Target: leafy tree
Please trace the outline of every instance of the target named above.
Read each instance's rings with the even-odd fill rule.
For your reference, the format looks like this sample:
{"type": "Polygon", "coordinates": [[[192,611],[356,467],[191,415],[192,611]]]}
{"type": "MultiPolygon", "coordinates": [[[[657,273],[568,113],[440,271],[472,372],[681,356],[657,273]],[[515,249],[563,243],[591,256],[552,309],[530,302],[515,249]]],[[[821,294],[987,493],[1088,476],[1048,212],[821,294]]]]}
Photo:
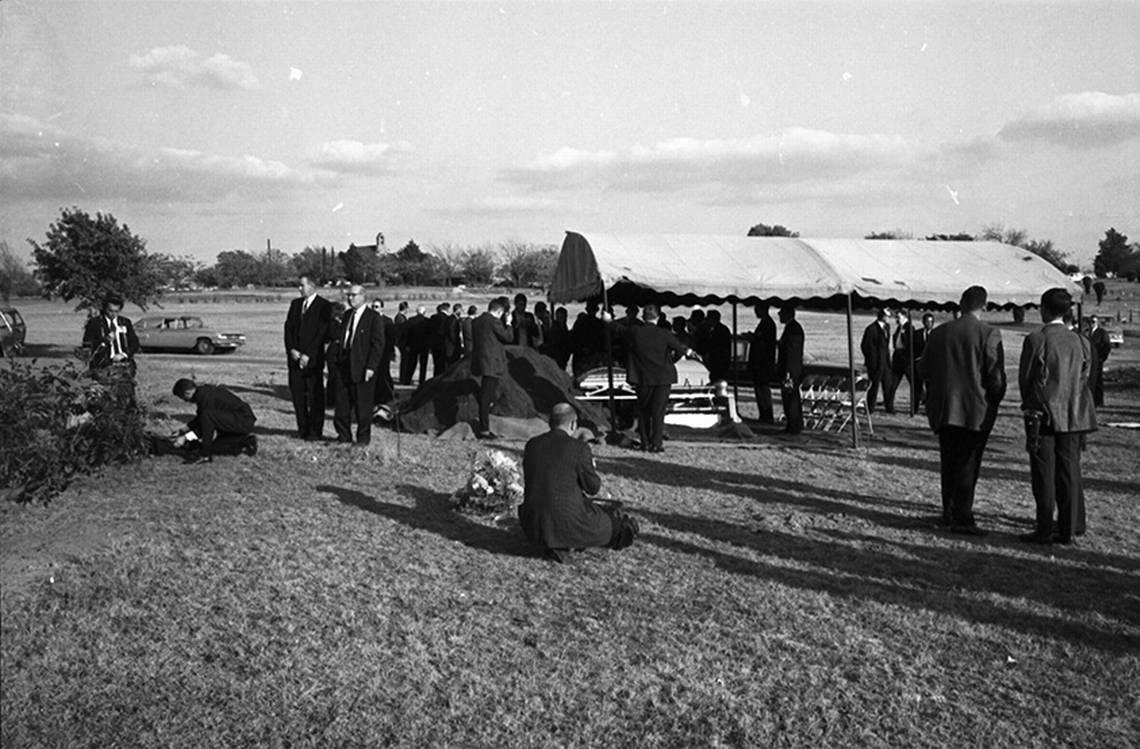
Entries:
{"type": "Polygon", "coordinates": [[[410,240],[406,245],[394,254],[395,266],[395,271],[402,284],[415,286],[428,284],[438,275],[437,268],[437,258],[423,251],[414,240],[410,240]]]}
{"type": "Polygon", "coordinates": [[[6,241],[0,240],[0,299],[7,302],[12,295],[21,296],[35,296],[41,294],[41,288],[21,258],[17,257],[10,248],[6,241]]]}
{"type": "Polygon", "coordinates": [[[268,247],[265,252],[258,257],[258,277],[255,284],[269,286],[283,286],[289,283],[293,274],[293,267],[290,257],[278,249],[268,247]]]}
{"type": "Polygon", "coordinates": [[[443,284],[447,286],[453,286],[456,279],[462,275],[463,258],[464,252],[454,244],[449,242],[431,247],[431,252],[436,258],[436,266],[443,284]]]}
{"type": "Polygon", "coordinates": [[[343,265],[345,277],[352,283],[361,284],[377,280],[380,270],[380,259],[375,246],[359,246],[351,244],[346,251],[339,253],[338,258],[343,265]]]}
{"type": "Polygon", "coordinates": [[[163,254],[154,256],[165,287],[186,288],[193,283],[201,267],[200,263],[189,257],[177,257],[163,254]]]}
{"type": "Polygon", "coordinates": [[[511,239],[500,244],[500,253],[504,260],[500,272],[512,287],[527,287],[538,283],[547,284],[551,278],[557,261],[558,250],[550,246],[537,247],[531,244],[511,239]]]}
{"type": "Polygon", "coordinates": [[[873,240],[906,240],[913,239],[913,234],[909,232],[905,232],[900,229],[893,229],[880,232],[873,232],[865,236],[864,239],[873,240]]]}
{"type": "Polygon", "coordinates": [[[747,236],[778,237],[799,237],[800,233],[791,231],[782,225],[777,224],[772,226],[761,223],[753,226],[748,231],[747,236]]]}
{"type": "Polygon", "coordinates": [[[982,232],[978,238],[981,241],[993,241],[1023,247],[1027,240],[1027,232],[1023,229],[1005,228],[1003,224],[999,223],[995,223],[984,227],[982,232]]]}
{"type": "Polygon", "coordinates": [[[464,251],[461,259],[463,275],[468,284],[479,286],[488,286],[492,283],[497,262],[496,254],[492,248],[485,246],[464,251]]]}
{"type": "Polygon", "coordinates": [[[1127,236],[1119,233],[1114,228],[1110,228],[1099,243],[1099,250],[1094,259],[1094,274],[1099,277],[1104,277],[1110,274],[1121,274],[1131,267],[1138,264],[1138,258],[1136,250],[1128,245],[1127,236]]]}
{"type": "Polygon", "coordinates": [[[257,283],[261,272],[259,259],[251,253],[243,250],[221,251],[217,256],[215,267],[217,286],[224,288],[240,287],[257,283]]]}
{"type": "Polygon", "coordinates": [[[48,298],[60,297],[66,301],[79,300],[76,309],[97,308],[107,296],[118,296],[145,309],[160,296],[163,283],[161,258],[147,253],[144,240],[131,233],[127,225],[122,225],[110,214],[97,213],[94,218],[77,207],[62,209],[59,219],[50,225],[43,245],[29,238],[36,267],[34,274],[48,298]]]}
{"type": "Polygon", "coordinates": [[[292,257],[292,263],[294,272],[297,277],[306,276],[318,284],[323,285],[346,275],[342,262],[333,249],[320,246],[308,246],[292,257]]]}
{"type": "Polygon", "coordinates": [[[1069,269],[1071,265],[1068,261],[1068,254],[1055,249],[1052,240],[1030,240],[1021,245],[1027,250],[1041,257],[1050,263],[1059,270],[1065,273],[1071,273],[1069,269]]]}

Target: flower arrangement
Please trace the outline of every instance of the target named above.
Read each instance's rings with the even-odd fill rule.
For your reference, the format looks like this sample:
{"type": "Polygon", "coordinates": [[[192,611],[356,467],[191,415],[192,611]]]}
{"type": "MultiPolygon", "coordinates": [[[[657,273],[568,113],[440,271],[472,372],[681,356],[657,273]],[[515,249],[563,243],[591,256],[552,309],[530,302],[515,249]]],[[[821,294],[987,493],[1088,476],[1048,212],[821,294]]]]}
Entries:
{"type": "Polygon", "coordinates": [[[518,463],[500,450],[486,450],[478,453],[474,456],[469,476],[463,486],[452,494],[451,503],[455,509],[479,513],[497,513],[496,521],[513,515],[524,496],[521,472],[518,463]]]}

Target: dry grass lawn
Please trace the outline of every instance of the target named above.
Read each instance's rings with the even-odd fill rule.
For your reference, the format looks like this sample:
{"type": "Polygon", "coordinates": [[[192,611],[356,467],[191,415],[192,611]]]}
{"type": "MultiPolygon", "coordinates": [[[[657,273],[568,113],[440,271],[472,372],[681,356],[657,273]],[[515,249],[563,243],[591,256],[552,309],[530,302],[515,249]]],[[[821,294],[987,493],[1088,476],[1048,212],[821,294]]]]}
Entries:
{"type": "MultiPolygon", "coordinates": [[[[156,425],[168,429],[191,412],[168,392],[174,378],[188,374],[233,386],[259,413],[260,454],[197,467],[162,457],[79,481],[49,507],[1,506],[0,744],[8,746],[860,746],[1134,746],[1140,743],[1140,431],[1105,426],[1091,438],[1085,460],[1090,531],[1073,547],[1034,548],[1015,539],[1032,523],[1033,507],[1013,385],[983,465],[977,507],[985,538],[955,537],[933,526],[939,508],[937,449],[921,415],[878,418],[875,438],[852,450],[844,437],[814,434],[796,443],[766,432],[746,443],[671,440],[662,456],[598,446],[595,451],[606,491],[638,515],[644,534],[629,551],[586,551],[562,567],[537,557],[516,528],[453,513],[446,503],[478,445],[382,431],[366,451],[296,441],[279,348],[285,302],[237,305],[223,302],[183,306],[242,327],[252,336],[248,350],[226,356],[145,355],[139,360],[140,392],[153,405],[156,425]]],[[[58,357],[76,343],[78,318],[60,305],[22,303],[33,354],[58,357]]],[[[846,348],[841,316],[805,316],[809,351],[832,361],[846,348]]],[[[1102,422],[1140,422],[1140,377],[1110,389],[1102,422]]],[[[1002,325],[1012,375],[1027,326],[1002,325]]],[[[1109,364],[1125,370],[1140,365],[1134,336],[1109,364]]],[[[521,442],[498,445],[517,456],[521,442]]]]}

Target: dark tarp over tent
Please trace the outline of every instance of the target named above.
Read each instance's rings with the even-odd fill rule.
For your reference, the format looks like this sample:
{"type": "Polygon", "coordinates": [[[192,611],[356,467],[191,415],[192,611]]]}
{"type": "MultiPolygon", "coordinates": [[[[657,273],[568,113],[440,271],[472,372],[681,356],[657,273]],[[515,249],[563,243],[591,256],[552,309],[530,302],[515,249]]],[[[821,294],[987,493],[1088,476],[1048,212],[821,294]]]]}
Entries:
{"type": "MultiPolygon", "coordinates": [[[[935,309],[955,309],[963,289],[975,284],[987,288],[991,310],[1038,305],[1042,293],[1052,287],[1065,287],[1080,301],[1082,289],[1048,262],[1023,248],[994,242],[952,242],[909,240],[868,240],[702,235],[619,235],[566,233],[549,293],[550,302],[561,303],[603,297],[609,303],[641,303],[652,300],[668,306],[792,301],[807,309],[846,309],[852,406],[854,410],[854,350],[851,315],[853,309],[886,306],[935,309]]],[[[853,442],[858,437],[853,417],[853,442]]]]}

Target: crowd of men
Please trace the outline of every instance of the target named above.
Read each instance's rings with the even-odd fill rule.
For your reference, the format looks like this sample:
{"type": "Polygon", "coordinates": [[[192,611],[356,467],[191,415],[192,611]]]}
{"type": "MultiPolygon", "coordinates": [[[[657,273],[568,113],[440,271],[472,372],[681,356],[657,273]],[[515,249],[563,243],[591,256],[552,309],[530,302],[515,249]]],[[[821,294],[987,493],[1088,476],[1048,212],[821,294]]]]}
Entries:
{"type": "MultiPolygon", "coordinates": [[[[369,445],[375,405],[392,403],[396,392],[390,368],[399,355],[399,382],[424,381],[429,356],[436,377],[461,358],[470,357],[472,377],[478,380],[478,437],[491,439],[490,412],[507,371],[506,344],[532,347],[577,373],[606,364],[607,348],[636,391],[640,450],[662,453],[666,406],[681,356],[704,362],[711,381],[727,379],[732,359],[732,336],[715,309],[670,319],[657,305],[629,306],[620,320],[591,301],[570,328],[564,306],[551,311],[539,301],[530,312],[526,295],[494,298],[481,315],[475,306],[441,303],[429,318],[422,306],[413,315],[402,301],[394,319],[357,284],[346,289],[344,311],[321,296],[311,279],[302,277],[284,323],[284,342],[298,437],[313,441],[323,440],[326,402],[332,396],[336,442],[369,445]]],[[[956,533],[982,535],[972,508],[985,448],[1007,388],[1001,332],[980,319],[988,301],[986,289],[974,285],[963,292],[955,318],[936,327],[932,313],[923,314],[921,328],[913,328],[909,311],[880,310],[864,331],[860,345],[868,378],[867,408],[893,412],[895,392],[903,379],[910,383],[913,403],[922,406],[939,443],[943,524],[956,533]]],[[[1095,407],[1103,404],[1102,368],[1111,346],[1093,317],[1079,333],[1072,322],[1073,299],[1065,289],[1048,290],[1039,301],[1043,325],[1025,337],[1019,364],[1019,385],[1036,511],[1035,530],[1022,538],[1028,542],[1069,544],[1087,530],[1079,461],[1087,434],[1096,429],[1095,407]]],[[[528,536],[561,562],[569,549],[595,545],[623,548],[638,534],[635,520],[612,508],[602,510],[589,503],[599,486],[588,447],[574,439],[577,418],[570,404],[560,404],[551,415],[551,434],[531,440],[525,451],[526,499],[519,513],[528,536]]],[[[790,303],[779,308],[780,334],[766,304],[760,303],[747,364],[754,385],[759,421],[773,423],[771,384],[779,384],[788,433],[804,428],[798,390],[803,378],[804,332],[790,303]]],[[[172,392],[196,407],[195,418],[169,442],[172,449],[191,450],[194,460],[209,461],[215,453],[256,455],[255,416],[249,406],[227,388],[178,379],[172,392]]],[[[127,372],[132,378],[139,341],[117,298],[109,298],[84,329],[92,373],[127,372]]]]}

